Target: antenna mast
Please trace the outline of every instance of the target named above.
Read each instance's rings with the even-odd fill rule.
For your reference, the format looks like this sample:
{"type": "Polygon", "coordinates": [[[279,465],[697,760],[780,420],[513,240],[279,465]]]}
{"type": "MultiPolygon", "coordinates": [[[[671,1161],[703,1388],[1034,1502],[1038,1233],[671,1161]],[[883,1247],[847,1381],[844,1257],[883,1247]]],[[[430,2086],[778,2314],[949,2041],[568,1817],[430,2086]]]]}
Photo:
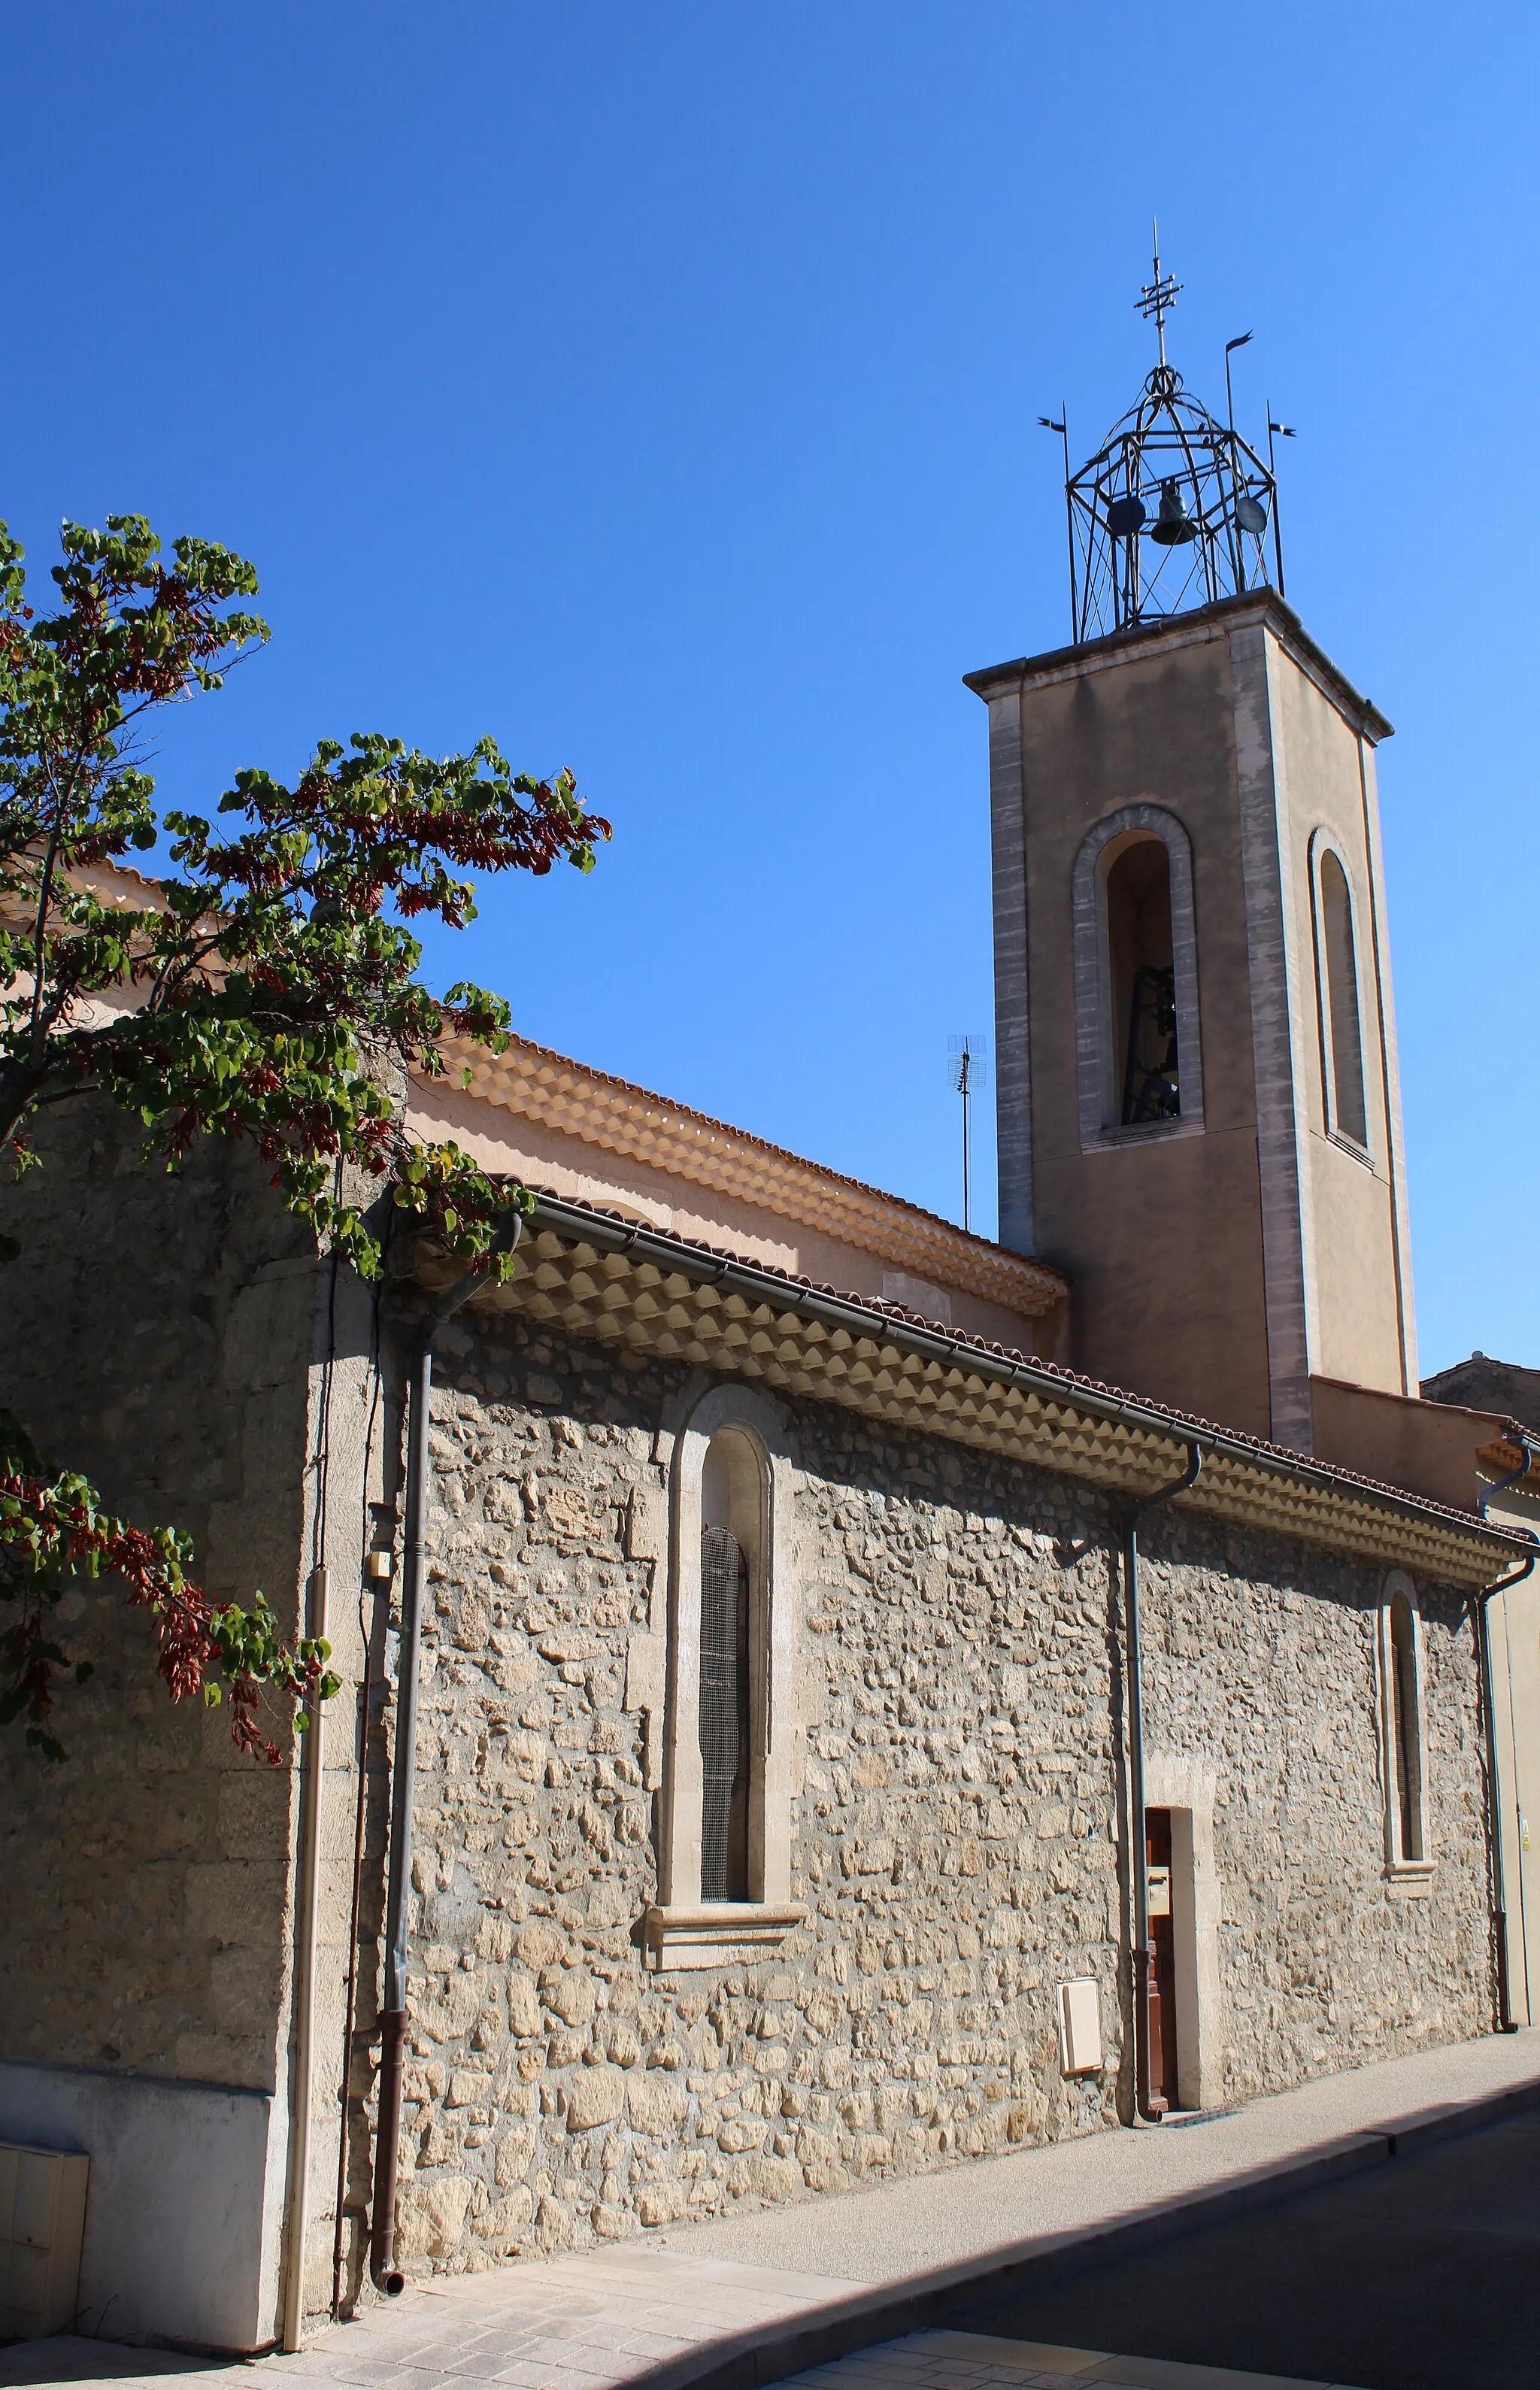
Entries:
{"type": "Polygon", "coordinates": [[[970,1176],[969,1111],[971,1096],[987,1070],[987,1043],[967,1033],[949,1037],[948,1085],[961,1097],[962,1119],[963,1221],[965,1232],[970,1232],[970,1176]]]}

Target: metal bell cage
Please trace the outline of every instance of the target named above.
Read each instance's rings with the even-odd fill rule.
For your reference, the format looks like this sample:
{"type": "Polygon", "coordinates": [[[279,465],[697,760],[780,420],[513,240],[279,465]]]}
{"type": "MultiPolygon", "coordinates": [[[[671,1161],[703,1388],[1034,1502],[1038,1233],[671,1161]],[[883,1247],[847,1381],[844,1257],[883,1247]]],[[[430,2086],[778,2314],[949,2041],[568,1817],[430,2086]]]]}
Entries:
{"type": "Polygon", "coordinates": [[[1077,644],[1267,584],[1269,529],[1279,593],[1283,593],[1274,474],[1243,439],[1186,393],[1179,373],[1162,360],[1149,375],[1138,401],[1113,429],[1102,449],[1076,473],[1066,478],[1073,640],[1077,644]]]}

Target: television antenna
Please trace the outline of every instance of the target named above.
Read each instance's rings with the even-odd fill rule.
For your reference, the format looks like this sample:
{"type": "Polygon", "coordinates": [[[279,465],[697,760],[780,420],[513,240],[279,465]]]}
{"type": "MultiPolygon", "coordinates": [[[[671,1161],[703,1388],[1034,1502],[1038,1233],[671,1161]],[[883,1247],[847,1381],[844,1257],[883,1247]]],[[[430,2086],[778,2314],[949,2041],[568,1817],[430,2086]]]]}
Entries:
{"type": "Polygon", "coordinates": [[[948,1085],[961,1098],[964,1230],[970,1233],[970,1131],[969,1111],[971,1098],[987,1075],[989,1050],[987,1041],[969,1032],[948,1036],[948,1085]]]}

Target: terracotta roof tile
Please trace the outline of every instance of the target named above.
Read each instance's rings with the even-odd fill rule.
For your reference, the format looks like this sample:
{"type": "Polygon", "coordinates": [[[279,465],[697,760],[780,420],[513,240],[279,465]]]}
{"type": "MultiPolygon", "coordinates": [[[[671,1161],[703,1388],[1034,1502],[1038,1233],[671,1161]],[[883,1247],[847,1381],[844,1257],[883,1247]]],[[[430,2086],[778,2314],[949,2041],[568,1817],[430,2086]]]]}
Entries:
{"type": "Polygon", "coordinates": [[[964,1230],[902,1198],[892,1196],[672,1099],[519,1037],[495,1058],[471,1041],[448,1037],[443,1046],[456,1069],[469,1065],[472,1092],[494,1104],[609,1150],[766,1209],[891,1261],[939,1287],[969,1291],[1027,1317],[1040,1316],[1066,1298],[1070,1282],[1056,1269],[964,1230]]]}

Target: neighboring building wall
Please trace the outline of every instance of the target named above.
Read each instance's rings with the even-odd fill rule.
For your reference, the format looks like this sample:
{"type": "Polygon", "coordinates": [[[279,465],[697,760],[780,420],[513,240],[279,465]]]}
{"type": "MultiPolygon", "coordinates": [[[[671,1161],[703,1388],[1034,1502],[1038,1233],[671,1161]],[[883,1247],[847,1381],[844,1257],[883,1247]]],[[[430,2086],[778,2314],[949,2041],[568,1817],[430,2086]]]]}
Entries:
{"type": "Polygon", "coordinates": [[[1422,1381],[1421,1395],[1426,1403],[1470,1407],[1484,1413],[1507,1416],[1540,1433],[1540,1370],[1505,1363],[1479,1353],[1422,1381]]]}
{"type": "MultiPolygon", "coordinates": [[[[1107,2126],[1131,2096],[1117,1985],[1127,1876],[1117,1836],[1115,1533],[1108,1503],[1078,1486],[808,1403],[782,1407],[794,1471],[797,1711],[804,1752],[794,1782],[792,1893],[810,1915],[759,1961],[673,1975],[643,1968],[641,1919],[656,1897],[661,1732],[656,1641],[666,1630],[666,1494],[674,1434],[712,1381],[535,1333],[515,1317],[465,1315],[440,1337],[417,1832],[418,1919],[403,2218],[408,2264],[452,2269],[765,2200],[786,2200],[1107,2126]],[[1099,1982],[1107,2064],[1099,2081],[1059,2075],[1053,2006],[1057,1983],[1084,1973],[1099,1982]]],[[[1381,1578],[1364,1567],[1170,1514],[1149,1529],[1146,1628],[1150,1796],[1187,1820],[1189,1969],[1202,2013],[1189,2023],[1183,2094],[1211,2103],[1483,2028],[1489,2001],[1475,1676],[1459,1602],[1421,1589],[1430,1885],[1416,1898],[1387,1883],[1378,1650],[1381,1578]]]]}
{"type": "MultiPolygon", "coordinates": [[[[1497,1753],[1498,1801],[1505,1878],[1509,1996],[1513,2018],[1521,2024],[1540,2025],[1540,1571],[1492,1600],[1490,1625],[1497,1753]]],[[[1491,1498],[1488,1514],[1496,1521],[1540,1536],[1540,1503],[1527,1487],[1510,1487],[1491,1498]]]]}
{"type": "Polygon", "coordinates": [[[1503,1415],[1459,1407],[1454,1401],[1410,1398],[1312,1377],[1313,1454],[1316,1458],[1458,1509],[1474,1511],[1478,1488],[1478,1449],[1499,1439],[1503,1415]]]}

